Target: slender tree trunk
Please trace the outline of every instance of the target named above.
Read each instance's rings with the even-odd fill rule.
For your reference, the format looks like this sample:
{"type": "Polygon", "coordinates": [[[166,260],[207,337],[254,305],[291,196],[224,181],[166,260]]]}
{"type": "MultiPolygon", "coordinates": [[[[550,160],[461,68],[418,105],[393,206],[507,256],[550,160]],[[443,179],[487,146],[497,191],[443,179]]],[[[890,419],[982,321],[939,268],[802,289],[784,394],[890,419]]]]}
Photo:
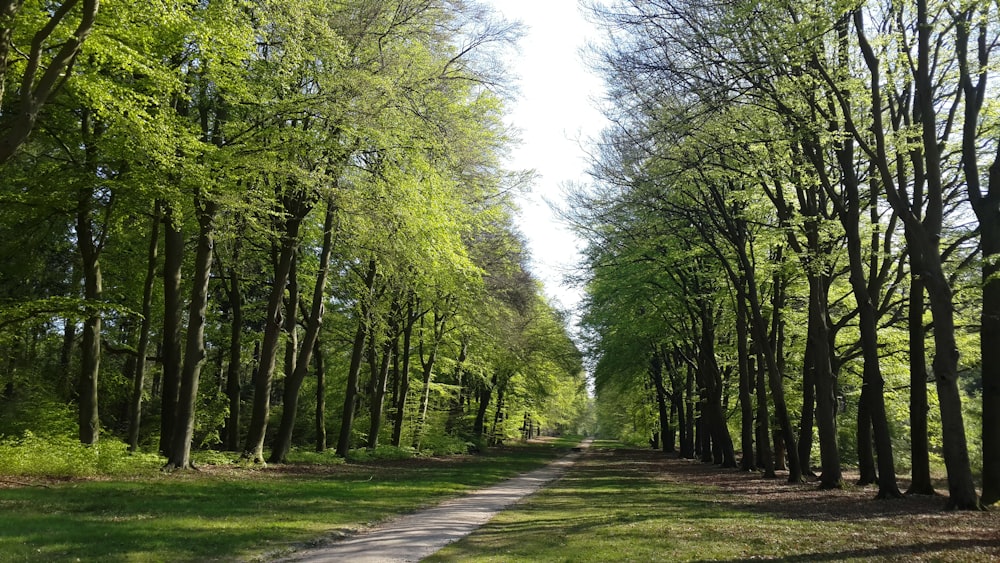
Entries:
{"type": "Polygon", "coordinates": [[[688,459],[694,459],[696,455],[695,424],[695,410],[694,383],[695,375],[693,366],[689,364],[686,367],[685,398],[684,402],[685,408],[685,427],[686,431],[682,437],[681,450],[681,457],[688,459]]]}
{"type": "MultiPolygon", "coordinates": [[[[336,209],[332,204],[328,203],[324,221],[324,238],[320,256],[319,269],[317,273],[306,330],[298,357],[293,360],[288,360],[286,348],[286,369],[291,367],[292,371],[287,373],[283,393],[283,405],[281,422],[274,442],[270,461],[276,463],[284,462],[290,449],[295,420],[297,415],[299,395],[302,384],[308,372],[312,354],[316,347],[323,320],[325,298],[330,259],[332,253],[334,220],[336,209]]],[[[289,297],[288,316],[292,318],[294,306],[298,302],[297,289],[291,293],[295,298],[289,297]]],[[[295,335],[295,327],[286,325],[286,330],[291,329],[291,335],[295,335]]],[[[296,339],[292,336],[289,340],[293,345],[296,339]]]]}
{"type": "MultiPolygon", "coordinates": [[[[762,353],[774,408],[774,413],[776,417],[788,458],[789,482],[797,483],[803,481],[796,443],[785,399],[782,376],[774,350],[768,343],[768,335],[767,326],[763,317],[755,283],[751,282],[748,286],[748,297],[755,340],[762,343],[762,353]]],[[[744,249],[740,252],[744,270],[750,280],[755,279],[750,261],[744,249]]]]}
{"type": "Polygon", "coordinates": [[[860,242],[856,235],[856,227],[855,234],[848,233],[848,244],[851,264],[851,280],[859,310],[859,323],[864,357],[862,401],[866,404],[871,423],[877,457],[878,473],[877,480],[879,488],[877,498],[894,498],[900,496],[896,480],[891,440],[886,415],[884,396],[884,383],[879,365],[876,316],[860,261],[861,257],[860,242]]]}
{"type": "Polygon", "coordinates": [[[168,204],[164,216],[164,308],[162,345],[161,412],[161,424],[159,446],[160,454],[169,455],[175,424],[181,373],[181,338],[182,316],[181,277],[184,248],[184,241],[180,223],[176,222],[173,211],[168,204]]]}
{"type": "Polygon", "coordinates": [[[79,438],[82,444],[95,445],[99,438],[100,428],[98,408],[98,378],[100,369],[102,312],[96,305],[102,298],[103,290],[99,245],[95,242],[91,219],[93,191],[89,188],[83,188],[80,193],[77,221],[77,238],[81,256],[84,281],[84,297],[91,304],[88,308],[90,312],[84,321],[81,348],[81,360],[79,385],[79,438]]]}
{"type": "Polygon", "coordinates": [[[489,435],[490,443],[495,446],[502,445],[503,441],[501,438],[498,438],[498,428],[501,422],[505,421],[505,397],[506,385],[507,379],[500,381],[496,389],[497,401],[492,426],[489,435]]]}
{"type": "Polygon", "coordinates": [[[403,341],[401,353],[402,362],[399,372],[399,387],[394,399],[394,415],[392,439],[392,445],[398,448],[401,444],[402,430],[405,417],[405,407],[410,384],[409,379],[409,369],[411,357],[411,344],[413,328],[416,320],[412,298],[407,306],[407,318],[403,332],[403,341]]]}
{"type": "Polygon", "coordinates": [[[320,341],[317,340],[314,353],[317,382],[316,395],[315,420],[316,440],[316,451],[321,453],[326,451],[327,447],[326,416],[325,410],[326,390],[325,363],[320,341]]]}
{"type": "Polygon", "coordinates": [[[479,394],[479,403],[476,416],[473,427],[473,433],[477,441],[482,441],[484,437],[485,427],[485,419],[492,396],[492,391],[498,384],[498,374],[494,372],[489,385],[484,385],[479,394]]]}
{"type": "Polygon", "coordinates": [[[453,434],[459,426],[461,421],[464,417],[464,403],[467,390],[465,384],[464,377],[465,363],[468,358],[468,349],[469,343],[468,338],[463,336],[461,343],[458,357],[456,361],[453,378],[453,383],[458,390],[455,397],[452,399],[445,425],[445,430],[446,434],[453,434]]]}
{"type": "MultiPolygon", "coordinates": [[[[363,302],[359,308],[358,327],[354,338],[346,388],[342,420],[336,451],[339,456],[346,457],[350,449],[352,428],[355,412],[355,400],[360,391],[358,387],[360,370],[365,350],[365,342],[370,322],[370,308],[373,304],[363,302]]],[[[371,291],[375,283],[377,271],[377,263],[370,259],[365,280],[365,285],[371,299],[371,291]]]]}
{"type": "Polygon", "coordinates": [[[663,363],[661,355],[657,347],[654,347],[651,361],[650,374],[655,389],[659,420],[659,432],[660,442],[662,449],[665,453],[672,452],[673,442],[671,438],[668,445],[668,435],[672,435],[672,431],[670,427],[670,416],[667,403],[667,394],[663,377],[663,363]]]}
{"type": "Polygon", "coordinates": [[[285,219],[285,231],[282,236],[281,244],[272,287],[265,312],[265,325],[257,377],[254,384],[253,406],[247,440],[244,449],[243,457],[257,463],[263,463],[263,448],[270,411],[270,398],[276,363],[277,350],[283,325],[281,313],[285,291],[293,261],[299,242],[299,227],[308,210],[304,205],[296,208],[296,212],[288,214],[285,219]]]}
{"type": "Polygon", "coordinates": [[[701,351],[701,370],[704,374],[706,398],[706,417],[713,447],[712,457],[714,462],[726,468],[737,467],[733,443],[722,406],[722,386],[721,373],[716,359],[715,348],[715,322],[708,304],[703,303],[701,307],[702,342],[700,347],[701,351]]]}
{"type": "Polygon", "coordinates": [[[828,320],[828,278],[813,275],[810,279],[810,305],[809,336],[811,343],[816,391],[816,420],[820,445],[821,476],[820,481],[820,489],[838,489],[844,487],[837,433],[836,410],[836,380],[831,362],[832,352],[830,345],[831,338],[828,320]]]}
{"type": "Polygon", "coordinates": [[[242,369],[242,346],[243,324],[242,294],[236,264],[239,258],[238,245],[233,256],[233,264],[229,269],[229,288],[228,293],[230,310],[232,315],[230,327],[229,362],[226,379],[226,393],[229,404],[229,410],[224,429],[224,447],[229,451],[238,451],[239,447],[240,414],[241,408],[241,385],[240,376],[242,369]]]}
{"type": "MultiPolygon", "coordinates": [[[[964,113],[962,137],[962,164],[967,194],[979,222],[982,257],[982,279],[983,289],[980,334],[982,386],[982,505],[991,505],[1000,501],[1000,345],[1000,240],[1000,148],[994,143],[984,143],[981,114],[984,102],[994,88],[988,83],[996,63],[989,60],[995,44],[991,43],[996,14],[991,11],[996,7],[988,3],[968,3],[959,10],[948,7],[953,19],[943,18],[944,25],[954,25],[955,33],[954,49],[959,63],[959,82],[964,99],[964,113]],[[994,151],[994,158],[988,172],[986,195],[982,193],[982,175],[979,168],[981,147],[994,151]],[[975,45],[973,58],[969,52],[970,40],[975,45]]],[[[949,469],[949,489],[958,494],[950,502],[957,508],[979,508],[974,489],[969,487],[966,469],[961,466],[961,444],[945,447],[953,456],[949,469]],[[953,481],[952,468],[960,472],[953,481]]],[[[928,54],[922,50],[929,45],[927,2],[918,3],[918,21],[924,25],[920,32],[920,51],[917,83],[921,86],[920,93],[924,94],[931,89],[928,54]]],[[[923,103],[922,110],[933,109],[935,103],[923,103]]],[[[924,143],[930,142],[930,136],[925,134],[924,143]]],[[[940,156],[935,152],[930,154],[935,160],[940,156]]]]}
{"type": "Polygon", "coordinates": [[[911,483],[905,494],[921,494],[930,495],[935,493],[931,480],[929,458],[928,411],[927,371],[925,350],[924,309],[924,286],[921,277],[918,273],[922,268],[916,249],[911,246],[910,251],[911,272],[908,311],[908,319],[910,378],[910,399],[909,404],[911,451],[911,483]]]}
{"type": "Polygon", "coordinates": [[[756,425],[757,467],[763,471],[765,478],[776,478],[774,459],[770,443],[769,415],[766,380],[766,369],[764,365],[762,344],[756,341],[757,354],[756,385],[757,410],[756,425]]]}
{"type": "Polygon", "coordinates": [[[736,321],[737,357],[739,376],[739,399],[741,411],[741,444],[742,456],[740,464],[741,471],[753,471],[756,467],[753,452],[753,380],[753,376],[750,370],[749,351],[749,332],[747,326],[747,320],[745,278],[739,276],[736,285],[736,321]]]}
{"type": "Polygon", "coordinates": [[[422,384],[421,399],[418,414],[418,419],[413,441],[413,448],[419,450],[425,425],[430,396],[430,387],[439,344],[443,336],[446,316],[435,310],[431,331],[432,342],[426,360],[423,354],[425,335],[421,334],[420,348],[421,352],[420,357],[422,368],[422,384]]]}
{"type": "Polygon", "coordinates": [[[377,449],[379,433],[381,429],[384,406],[384,401],[387,389],[388,375],[394,347],[390,340],[383,345],[381,364],[377,363],[374,344],[371,348],[371,356],[370,360],[371,376],[375,382],[373,395],[371,401],[370,427],[368,437],[367,447],[372,450],[377,449]]]}
{"type": "Polygon", "coordinates": [[[143,288],[143,296],[141,308],[142,317],[136,353],[132,392],[129,409],[129,434],[128,438],[129,450],[133,452],[137,450],[141,423],[143,390],[144,386],[151,325],[153,292],[156,281],[156,275],[159,237],[159,225],[161,221],[161,204],[157,201],[152,219],[150,238],[147,254],[147,270],[143,288]]]}
{"type": "Polygon", "coordinates": [[[422,387],[416,427],[413,440],[413,448],[419,450],[427,415],[433,366],[436,359],[436,343],[432,348],[427,361],[421,360],[422,368],[422,387]]]}
{"type": "Polygon", "coordinates": [[[288,278],[287,289],[287,298],[284,303],[283,332],[286,334],[282,377],[277,379],[273,382],[272,395],[272,400],[276,402],[281,401],[281,405],[286,394],[284,390],[288,378],[292,376],[296,369],[297,354],[299,350],[298,332],[297,328],[298,310],[300,295],[297,272],[298,260],[298,249],[293,256],[288,278]]]}
{"type": "Polygon", "coordinates": [[[213,259],[215,220],[218,205],[209,201],[201,201],[198,210],[199,233],[192,284],[192,290],[188,313],[189,318],[186,344],[177,405],[177,415],[167,467],[179,469],[191,467],[190,452],[195,423],[195,413],[201,369],[206,358],[204,332],[206,322],[209,286],[213,259]]]}
{"type": "MultiPolygon", "coordinates": [[[[813,338],[807,336],[803,359],[803,377],[802,381],[803,395],[803,402],[800,415],[798,453],[802,466],[804,475],[813,477],[814,473],[811,468],[811,456],[812,452],[815,402],[815,353],[813,349],[813,338]]],[[[810,326],[807,330],[812,330],[810,326]]]]}

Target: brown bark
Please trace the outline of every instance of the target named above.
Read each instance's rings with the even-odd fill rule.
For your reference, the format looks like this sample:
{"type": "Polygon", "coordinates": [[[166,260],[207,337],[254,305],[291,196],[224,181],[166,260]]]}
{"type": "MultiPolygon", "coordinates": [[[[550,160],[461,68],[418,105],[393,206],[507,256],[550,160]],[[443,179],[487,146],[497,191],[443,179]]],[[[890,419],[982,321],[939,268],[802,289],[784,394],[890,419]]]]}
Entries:
{"type": "Polygon", "coordinates": [[[409,369],[411,357],[411,348],[412,332],[418,317],[414,309],[412,295],[407,305],[406,319],[403,331],[403,341],[401,354],[401,365],[397,374],[398,380],[398,388],[394,396],[394,414],[392,438],[392,445],[396,447],[400,446],[405,413],[405,407],[410,384],[409,379],[409,369]]]}
{"type": "Polygon", "coordinates": [[[394,348],[393,341],[387,341],[382,347],[381,363],[377,361],[376,347],[372,341],[369,360],[372,379],[374,383],[371,400],[370,421],[367,444],[368,448],[374,450],[378,445],[378,439],[383,417],[384,403],[387,387],[389,370],[394,348]]]}
{"type": "Polygon", "coordinates": [[[239,259],[239,244],[238,241],[232,257],[232,263],[228,272],[228,289],[229,309],[231,314],[230,325],[229,362],[226,377],[226,394],[229,404],[229,411],[223,432],[223,440],[225,449],[229,451],[237,451],[239,447],[239,439],[241,400],[241,387],[243,324],[243,310],[242,303],[243,299],[238,272],[236,265],[239,259]]]}
{"type": "Polygon", "coordinates": [[[136,352],[132,391],[129,407],[129,433],[128,437],[129,451],[136,451],[138,447],[139,432],[141,423],[143,390],[144,388],[148,350],[151,327],[153,292],[156,280],[159,234],[159,225],[161,221],[161,203],[157,201],[152,219],[150,238],[147,254],[147,269],[143,287],[143,295],[141,307],[142,318],[139,333],[139,339],[136,352]]]}
{"type": "Polygon", "coordinates": [[[315,448],[317,452],[325,452],[327,448],[326,414],[325,410],[326,396],[326,387],[325,362],[320,340],[317,339],[314,353],[317,382],[315,416],[316,443],[315,448]]]}
{"type": "Polygon", "coordinates": [[[424,355],[425,337],[426,332],[421,332],[419,347],[420,360],[422,371],[422,384],[420,404],[418,410],[418,417],[413,440],[413,447],[419,450],[425,424],[430,397],[430,388],[439,345],[443,338],[448,314],[435,310],[430,331],[430,337],[429,350],[426,356],[424,355]]]}
{"type": "Polygon", "coordinates": [[[170,450],[175,425],[181,366],[181,332],[182,318],[181,279],[184,248],[183,234],[168,203],[164,216],[164,264],[163,268],[164,294],[164,315],[163,319],[161,397],[161,422],[159,448],[160,454],[167,455],[170,450]]]}
{"type": "MultiPolygon", "coordinates": [[[[336,209],[332,203],[328,202],[324,223],[324,237],[321,250],[319,268],[315,282],[309,316],[306,320],[306,330],[298,356],[292,363],[293,371],[286,375],[283,394],[283,405],[281,423],[275,437],[270,462],[284,462],[290,449],[293,430],[298,408],[298,402],[301,386],[307,374],[323,322],[324,306],[330,259],[332,253],[334,224],[336,209]]],[[[291,304],[286,308],[290,317],[294,308],[291,304]]],[[[294,291],[295,300],[297,304],[297,291],[294,291]]],[[[289,361],[286,358],[286,368],[289,361]]],[[[294,334],[295,327],[291,327],[294,334]]]]}
{"type": "Polygon", "coordinates": [[[263,448],[270,411],[270,398],[281,331],[283,326],[281,313],[285,291],[293,261],[299,242],[299,231],[302,221],[311,208],[310,204],[304,200],[306,194],[296,193],[284,197],[285,209],[284,225],[273,283],[265,312],[265,327],[260,353],[258,372],[254,385],[254,394],[250,425],[244,450],[243,457],[257,463],[263,463],[263,448]]]}
{"type": "Polygon", "coordinates": [[[214,222],[218,206],[213,201],[196,201],[199,230],[188,315],[188,325],[184,357],[177,403],[176,420],[166,467],[174,469],[183,469],[192,467],[190,456],[191,444],[194,432],[197,399],[201,370],[206,358],[204,333],[207,317],[208,296],[213,256],[215,227],[214,222]]]}
{"type": "MultiPolygon", "coordinates": [[[[6,108],[4,119],[0,124],[0,164],[7,162],[32,131],[42,108],[53,94],[59,90],[66,80],[83,43],[93,28],[99,8],[99,0],[65,0],[62,4],[55,8],[47,23],[34,34],[28,53],[24,71],[21,77],[17,106],[12,111],[6,108]],[[57,46],[49,44],[49,39],[67,16],[74,11],[77,5],[81,6],[80,21],[72,34],[58,45],[58,49],[48,61],[48,66],[43,67],[48,51],[57,46]]],[[[9,53],[15,16],[22,2],[17,0],[4,0],[0,6],[0,101],[5,94],[3,87],[7,80],[9,53]]]]}
{"type": "MultiPolygon", "coordinates": [[[[359,309],[358,327],[355,334],[347,380],[341,426],[335,453],[346,458],[352,444],[351,436],[354,419],[356,398],[359,394],[359,374],[364,355],[366,337],[371,321],[369,317],[371,304],[362,301],[359,309]]],[[[377,272],[377,264],[374,259],[369,261],[367,272],[365,278],[365,286],[370,296],[375,283],[377,272]]]]}

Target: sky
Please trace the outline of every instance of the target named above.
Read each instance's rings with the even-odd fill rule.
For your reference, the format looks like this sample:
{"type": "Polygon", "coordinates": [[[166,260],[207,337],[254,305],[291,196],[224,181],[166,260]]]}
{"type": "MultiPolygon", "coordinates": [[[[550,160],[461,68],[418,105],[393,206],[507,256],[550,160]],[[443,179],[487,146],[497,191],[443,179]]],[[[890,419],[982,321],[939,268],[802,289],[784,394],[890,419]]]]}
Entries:
{"type": "Polygon", "coordinates": [[[488,0],[506,19],[522,21],[526,33],[508,62],[509,70],[518,80],[518,95],[508,116],[508,123],[520,131],[521,144],[512,151],[511,169],[533,169],[537,175],[530,192],[521,199],[522,211],[519,227],[527,238],[533,259],[533,273],[544,283],[546,295],[562,308],[572,309],[579,303],[581,291],[563,284],[563,275],[578,263],[582,243],[555,216],[547,202],[562,204],[565,187],[570,183],[589,183],[586,147],[589,141],[596,138],[606,123],[596,104],[603,94],[602,80],[587,69],[581,52],[587,41],[598,38],[598,32],[585,18],[575,0],[488,0]]]}

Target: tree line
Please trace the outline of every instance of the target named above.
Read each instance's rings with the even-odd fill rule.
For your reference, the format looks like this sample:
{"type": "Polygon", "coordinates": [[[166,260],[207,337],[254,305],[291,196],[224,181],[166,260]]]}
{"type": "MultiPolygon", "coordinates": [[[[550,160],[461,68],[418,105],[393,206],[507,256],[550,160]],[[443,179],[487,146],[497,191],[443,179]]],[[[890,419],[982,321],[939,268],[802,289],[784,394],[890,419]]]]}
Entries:
{"type": "Polygon", "coordinates": [[[576,192],[566,214],[588,242],[583,276],[587,292],[585,317],[603,428],[649,438],[669,452],[679,445],[681,455],[772,475],[781,466],[795,483],[815,473],[822,488],[843,487],[842,466],[857,463],[862,483],[877,483],[879,498],[900,497],[896,470],[910,469],[910,493],[932,494],[931,469],[944,466],[951,509],[974,509],[1000,501],[1000,283],[996,256],[1000,249],[1000,160],[994,67],[1000,29],[997,5],[989,2],[916,0],[863,2],[664,0],[621,0],[588,6],[608,37],[592,51],[594,65],[608,82],[612,126],[603,136],[593,160],[594,187],[576,192]]]}
{"type": "Polygon", "coordinates": [[[565,314],[548,303],[530,272],[525,244],[516,227],[516,194],[531,182],[531,174],[504,169],[503,159],[514,138],[502,123],[511,80],[500,58],[521,31],[477,2],[422,0],[165,0],[147,4],[118,0],[11,0],[0,3],[0,359],[0,436],[76,434],[83,444],[97,444],[103,434],[165,455],[168,468],[190,468],[192,446],[236,450],[252,462],[285,462],[292,446],[347,452],[382,445],[443,452],[576,426],[586,404],[580,354],[567,334],[565,314]]]}

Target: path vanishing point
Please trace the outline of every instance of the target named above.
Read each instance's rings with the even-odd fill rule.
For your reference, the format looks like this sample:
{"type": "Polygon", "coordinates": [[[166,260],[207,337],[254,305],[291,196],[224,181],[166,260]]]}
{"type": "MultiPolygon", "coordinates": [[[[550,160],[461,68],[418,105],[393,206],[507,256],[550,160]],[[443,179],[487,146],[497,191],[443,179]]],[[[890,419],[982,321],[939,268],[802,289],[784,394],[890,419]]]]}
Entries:
{"type": "Polygon", "coordinates": [[[353,563],[414,562],[429,556],[449,544],[463,538],[487,522],[499,512],[562,475],[583,453],[591,442],[588,438],[571,453],[541,468],[521,475],[495,485],[383,523],[372,530],[335,543],[298,552],[289,557],[280,559],[280,563],[306,563],[349,562],[353,563]]]}

